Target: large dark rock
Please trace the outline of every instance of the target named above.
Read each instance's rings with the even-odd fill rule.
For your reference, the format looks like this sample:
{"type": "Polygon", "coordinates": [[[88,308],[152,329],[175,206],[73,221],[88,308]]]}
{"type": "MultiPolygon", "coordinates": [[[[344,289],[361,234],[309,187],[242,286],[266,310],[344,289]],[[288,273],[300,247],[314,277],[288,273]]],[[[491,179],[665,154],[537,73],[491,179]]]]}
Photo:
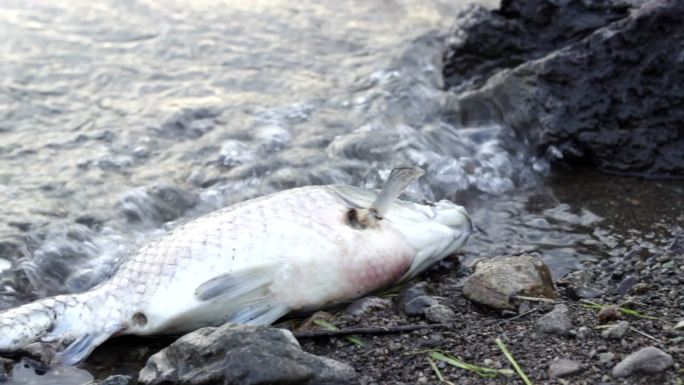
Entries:
{"type": "Polygon", "coordinates": [[[447,87],[454,92],[447,104],[447,114],[463,125],[502,123],[514,129],[518,139],[526,141],[541,154],[569,164],[591,164],[605,171],[655,177],[684,177],[684,86],[684,22],[684,2],[677,0],[654,0],[646,2],[635,0],[595,0],[573,1],[538,0],[503,0],[500,10],[490,11],[480,7],[471,7],[459,15],[445,54],[444,73],[447,87]]]}
{"type": "Polygon", "coordinates": [[[323,357],[319,357],[302,351],[298,343],[289,331],[274,328],[243,325],[226,324],[217,328],[204,328],[186,335],[150,358],[140,374],[139,383],[146,384],[208,385],[213,384],[235,385],[320,384],[347,384],[352,383],[357,374],[349,365],[323,357]]]}

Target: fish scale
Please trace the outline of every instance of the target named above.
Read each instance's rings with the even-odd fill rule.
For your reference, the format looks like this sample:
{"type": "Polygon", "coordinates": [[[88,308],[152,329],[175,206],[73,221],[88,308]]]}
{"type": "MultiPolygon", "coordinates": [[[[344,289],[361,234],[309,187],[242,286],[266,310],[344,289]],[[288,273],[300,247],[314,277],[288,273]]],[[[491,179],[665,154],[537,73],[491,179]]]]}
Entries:
{"type": "MultiPolygon", "coordinates": [[[[291,311],[310,310],[332,303],[347,301],[400,280],[409,278],[457,249],[464,243],[471,231],[469,219],[462,208],[450,202],[429,206],[400,201],[381,205],[383,212],[375,217],[361,214],[376,203],[377,192],[348,186],[308,186],[289,190],[250,200],[213,212],[182,225],[143,246],[123,263],[111,278],[88,292],[45,299],[0,313],[0,350],[15,350],[33,342],[60,342],[67,347],[56,356],[60,361],[71,364],[81,361],[97,346],[112,335],[125,334],[145,335],[183,332],[228,321],[269,324],[291,311]],[[350,222],[350,212],[360,209],[358,218],[366,218],[361,227],[350,222]]],[[[395,201],[400,191],[389,193],[395,201]]]]}

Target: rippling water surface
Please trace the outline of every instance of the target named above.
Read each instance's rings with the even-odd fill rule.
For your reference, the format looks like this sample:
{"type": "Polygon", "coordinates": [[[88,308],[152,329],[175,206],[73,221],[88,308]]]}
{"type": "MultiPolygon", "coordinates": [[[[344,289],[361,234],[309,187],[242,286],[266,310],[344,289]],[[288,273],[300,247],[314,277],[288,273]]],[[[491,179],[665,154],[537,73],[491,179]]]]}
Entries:
{"type": "Polygon", "coordinates": [[[247,198],[301,185],[339,183],[378,187],[394,166],[412,164],[424,167],[428,173],[407,194],[416,199],[452,199],[468,206],[480,230],[467,247],[465,260],[502,253],[539,253],[558,275],[580,267],[582,261],[603,257],[609,236],[589,229],[603,219],[582,205],[567,205],[543,181],[549,166],[529,152],[501,126],[458,127],[448,124],[443,108],[440,39],[463,1],[279,1],[177,1],[119,0],[62,2],[5,0],[0,3],[0,70],[0,275],[0,307],[8,307],[42,295],[85,290],[104,279],[132,248],[177,223],[247,198]]]}

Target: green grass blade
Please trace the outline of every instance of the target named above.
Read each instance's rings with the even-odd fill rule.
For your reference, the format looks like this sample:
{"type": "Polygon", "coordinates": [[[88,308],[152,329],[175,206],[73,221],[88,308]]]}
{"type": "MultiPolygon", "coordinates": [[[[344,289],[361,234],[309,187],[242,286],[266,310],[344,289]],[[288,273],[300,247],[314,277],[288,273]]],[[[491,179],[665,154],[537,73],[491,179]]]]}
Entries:
{"type": "MultiPolygon", "coordinates": [[[[629,315],[637,318],[641,318],[653,320],[661,320],[661,318],[650,316],[635,310],[627,308],[619,307],[617,309],[623,314],[629,315]]],[[[587,308],[600,310],[609,305],[602,305],[585,299],[581,301],[583,306],[587,308]]]]}
{"type": "Polygon", "coordinates": [[[430,365],[437,377],[439,381],[448,385],[455,385],[454,383],[449,381],[444,378],[441,372],[434,362],[431,358],[427,357],[427,359],[430,365]]]}
{"type": "Polygon", "coordinates": [[[442,361],[450,365],[463,369],[475,372],[482,377],[489,378],[497,377],[499,375],[503,375],[509,377],[513,375],[513,371],[506,369],[496,369],[484,367],[468,363],[461,360],[454,356],[449,355],[437,350],[433,350],[429,352],[429,356],[434,359],[442,361]]]}
{"type": "Polygon", "coordinates": [[[527,385],[534,385],[529,379],[524,372],[500,338],[496,338],[495,341],[498,346],[515,369],[518,374],[525,383],[527,385]]]}

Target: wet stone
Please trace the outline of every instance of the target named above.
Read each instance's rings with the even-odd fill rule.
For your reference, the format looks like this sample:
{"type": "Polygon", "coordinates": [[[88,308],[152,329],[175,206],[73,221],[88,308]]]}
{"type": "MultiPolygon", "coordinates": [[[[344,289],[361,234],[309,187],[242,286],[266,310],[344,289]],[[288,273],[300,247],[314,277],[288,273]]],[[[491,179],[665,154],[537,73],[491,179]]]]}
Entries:
{"type": "Polygon", "coordinates": [[[552,311],[544,315],[538,319],[535,325],[536,330],[542,333],[549,334],[554,334],[564,336],[570,335],[570,332],[573,326],[570,311],[566,305],[560,304],[561,305],[556,305],[552,311]]]}
{"type": "Polygon", "coordinates": [[[428,307],[425,311],[425,315],[428,320],[434,323],[446,323],[450,322],[455,318],[455,314],[452,310],[447,307],[443,305],[438,304],[428,307]]]}
{"type": "Polygon", "coordinates": [[[602,332],[602,337],[609,339],[620,339],[624,337],[628,332],[630,328],[630,324],[626,321],[621,321],[616,324],[610,327],[602,332]]]}
{"type": "Polygon", "coordinates": [[[531,256],[504,256],[478,262],[474,265],[475,272],[465,280],[463,294],[472,301],[498,309],[516,309],[516,304],[511,299],[516,296],[522,296],[555,298],[555,290],[548,267],[542,262],[531,256]]]}
{"type": "Polygon", "coordinates": [[[644,347],[636,352],[631,354],[625,358],[614,367],[612,371],[613,377],[624,377],[629,376],[635,373],[656,373],[664,371],[668,369],[674,365],[674,360],[670,355],[655,347],[644,347]]]}
{"type": "Polygon", "coordinates": [[[425,295],[421,295],[411,300],[406,303],[403,310],[407,315],[414,316],[421,316],[425,314],[425,310],[430,307],[438,304],[437,299],[431,296],[425,295]]]}
{"type": "Polygon", "coordinates": [[[580,371],[581,367],[580,363],[576,361],[569,359],[565,358],[561,358],[552,362],[549,367],[548,372],[549,377],[552,378],[564,377],[572,375],[580,371]]]}
{"type": "Polygon", "coordinates": [[[351,303],[345,310],[346,313],[351,315],[360,316],[366,315],[371,313],[376,310],[387,309],[392,306],[392,302],[389,300],[381,298],[374,296],[370,296],[361,298],[351,303]]]}

